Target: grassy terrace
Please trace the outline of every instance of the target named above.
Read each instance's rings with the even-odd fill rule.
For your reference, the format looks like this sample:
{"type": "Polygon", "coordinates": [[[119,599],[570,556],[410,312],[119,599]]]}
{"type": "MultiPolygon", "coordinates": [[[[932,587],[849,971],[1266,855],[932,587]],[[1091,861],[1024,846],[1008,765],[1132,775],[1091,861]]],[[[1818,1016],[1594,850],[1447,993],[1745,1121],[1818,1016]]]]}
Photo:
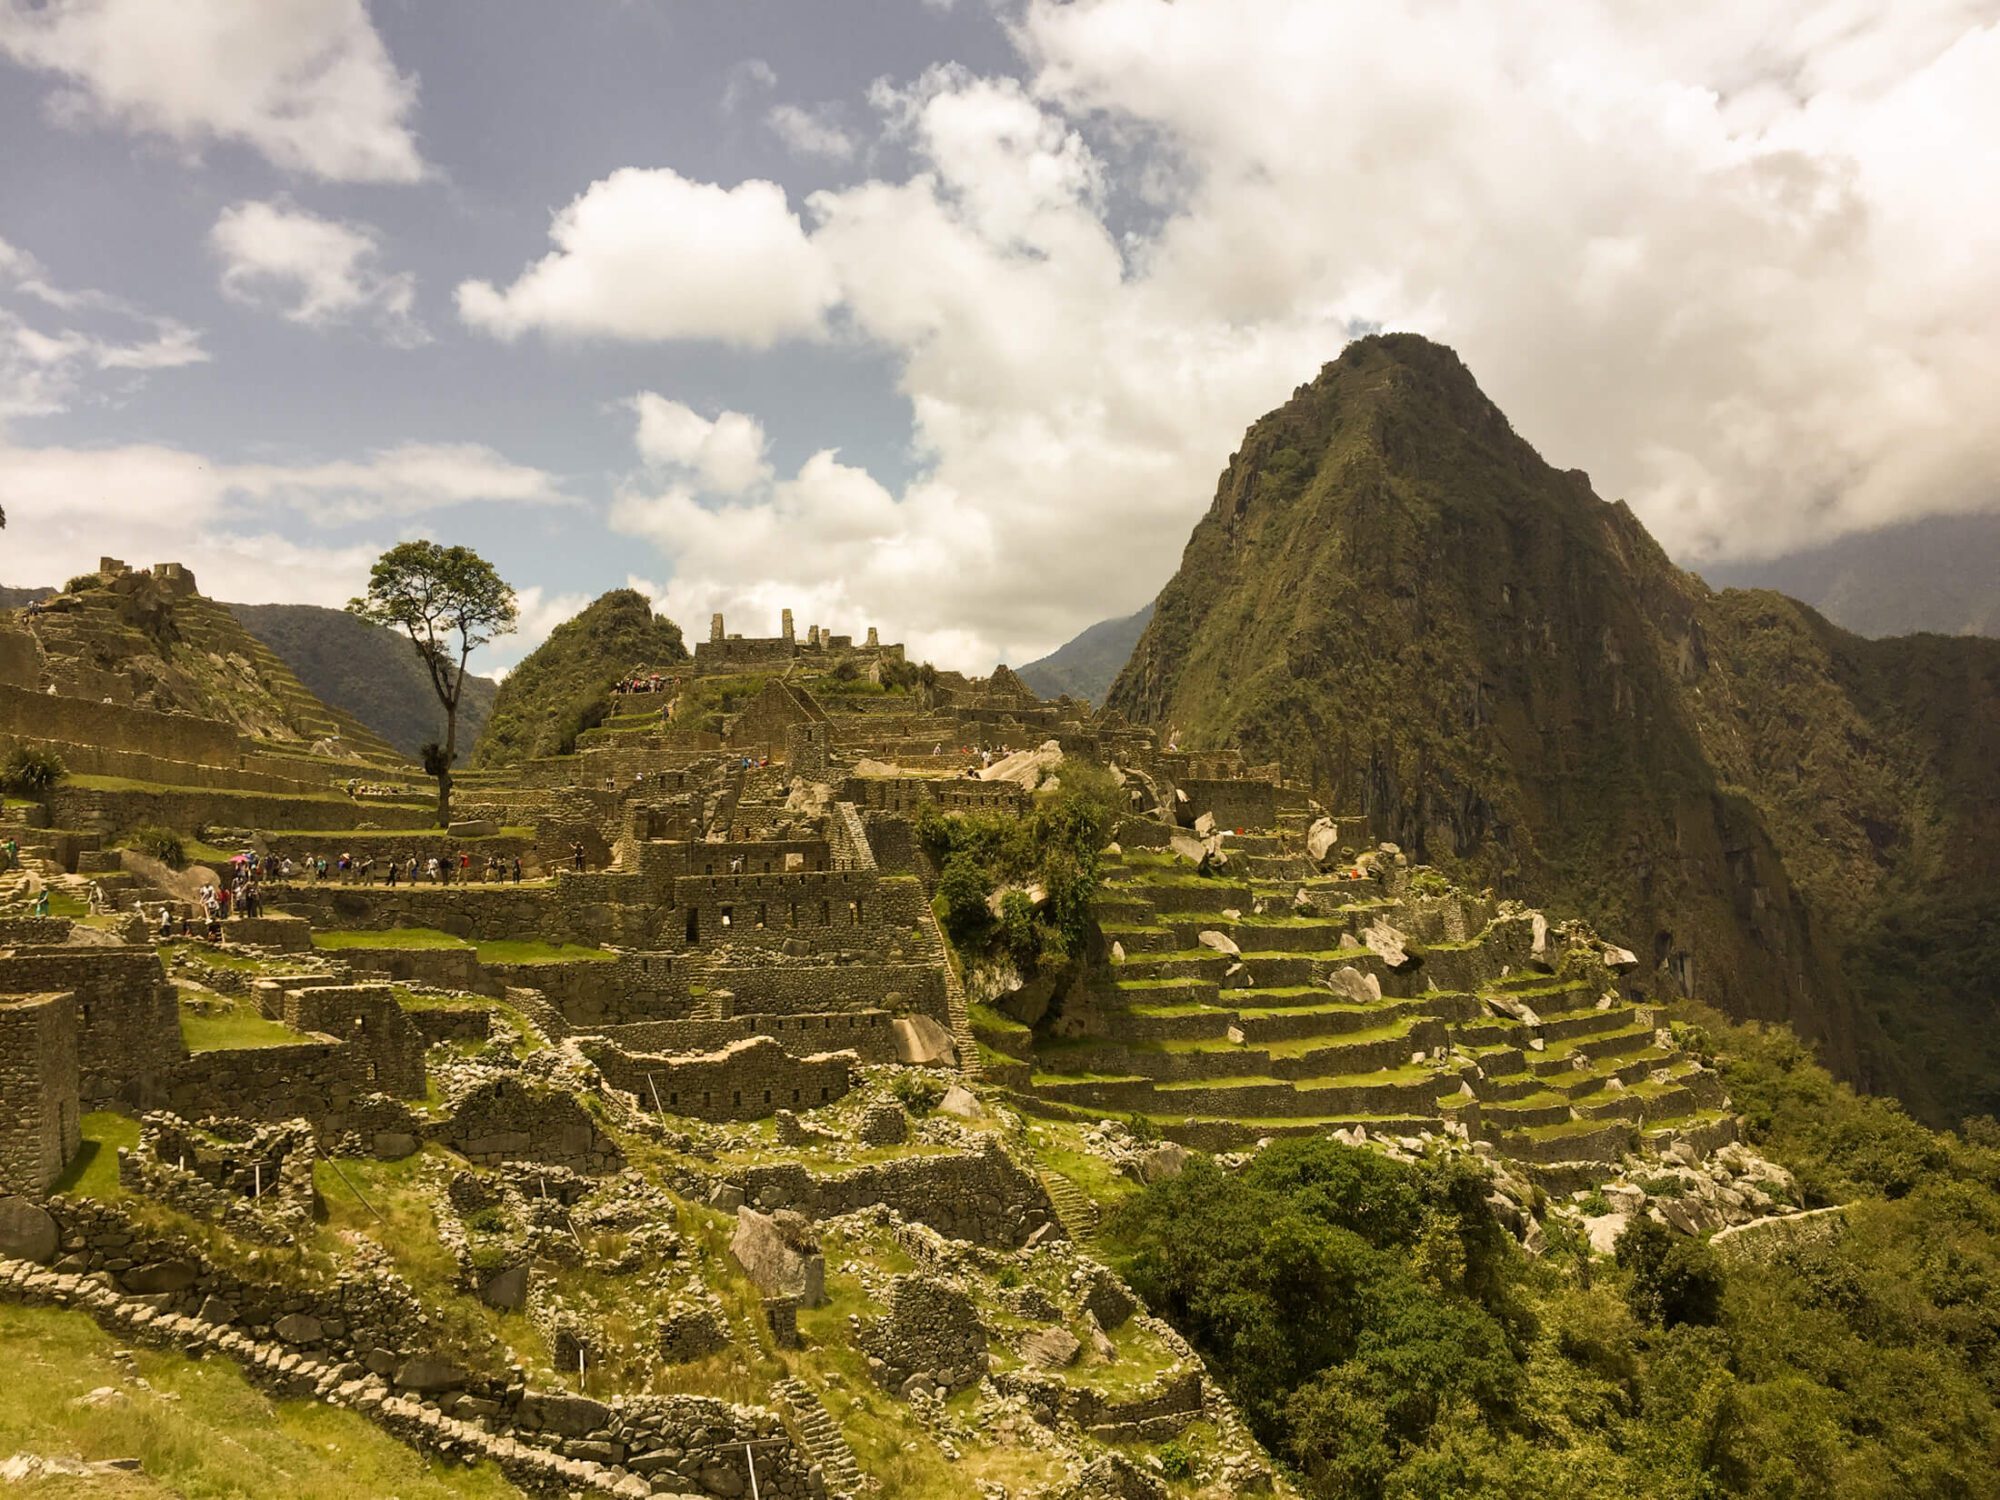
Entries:
{"type": "Polygon", "coordinates": [[[271,1047],[294,1044],[310,1039],[300,1033],[247,1009],[237,1009],[205,1014],[183,1007],[180,1014],[180,1024],[183,1040],[191,1053],[271,1047]]]}
{"type": "Polygon", "coordinates": [[[48,1477],[22,1485],[23,1495],[123,1500],[168,1496],[219,1497],[281,1494],[299,1500],[343,1500],[352,1495],[396,1495],[405,1500],[496,1500],[521,1494],[489,1464],[474,1468],[427,1459],[352,1412],[309,1401],[274,1401],[253,1388],[231,1362],[138,1347],[126,1361],[113,1357],[121,1345],[80,1311],[0,1305],[0,1375],[10,1394],[0,1405],[0,1451],[85,1459],[138,1459],[139,1470],[73,1478],[48,1477]]]}
{"type": "Polygon", "coordinates": [[[576,945],[523,939],[469,940],[435,929],[412,927],[371,930],[316,931],[313,935],[314,946],[326,951],[395,949],[412,951],[433,950],[462,950],[475,952],[483,964],[519,964],[614,961],[617,955],[609,950],[576,945]]]}
{"type": "MultiPolygon", "coordinates": [[[[83,790],[150,793],[183,793],[211,797],[225,795],[233,799],[251,799],[278,802],[322,802],[345,805],[355,805],[354,799],[336,791],[314,792],[277,792],[254,790],[189,787],[150,782],[125,777],[79,773],[66,777],[64,785],[83,790]]],[[[422,808],[430,804],[417,801],[402,802],[382,799],[369,799],[368,806],[422,808]]],[[[354,831],[350,830],[343,836],[352,837],[354,831]]]]}

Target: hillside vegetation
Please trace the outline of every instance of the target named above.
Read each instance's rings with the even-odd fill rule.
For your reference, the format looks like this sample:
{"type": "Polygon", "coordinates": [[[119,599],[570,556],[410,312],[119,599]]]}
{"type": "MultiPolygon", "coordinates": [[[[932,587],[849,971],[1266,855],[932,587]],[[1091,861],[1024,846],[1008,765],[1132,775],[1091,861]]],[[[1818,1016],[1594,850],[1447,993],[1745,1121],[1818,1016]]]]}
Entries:
{"type": "MultiPolygon", "coordinates": [[[[424,742],[443,739],[443,715],[428,674],[408,639],[339,610],[307,605],[231,605],[226,606],[252,635],[269,647],[319,699],[352,715],[406,755],[415,758],[424,742]]],[[[461,744],[475,740],[491,710],[500,685],[484,676],[468,675],[460,707],[461,744]]]]}
{"type": "Polygon", "coordinates": [[[2000,1108],[2000,1042],[1989,1022],[2000,970],[1988,933],[2000,928],[2000,641],[1925,636],[1866,642],[1777,593],[1713,591],[1673,565],[1625,505],[1598,500],[1583,473],[1555,470],[1515,433],[1451,351],[1412,335],[1363,338],[1245,435],[1107,705],[1177,734],[1184,749],[1238,744],[1253,761],[1279,760],[1339,811],[1365,813],[1373,834],[1477,881],[1581,909],[1604,930],[1626,933],[1665,977],[1742,1015],[1792,1021],[1845,1077],[1901,1094],[1935,1123],[2000,1108]]]}
{"type": "Polygon", "coordinates": [[[1959,1136],[1929,1132],[1890,1104],[1837,1085],[1788,1031],[1731,1026],[1712,1015],[1697,1037],[1714,1048],[1756,1148],[1794,1173],[1806,1206],[1849,1204],[1816,1234],[1767,1240],[1763,1251],[1712,1246],[1637,1218],[1608,1263],[1561,1239],[1539,1261],[1525,1256],[1484,1207],[1485,1172],[1461,1156],[1400,1162],[1324,1139],[1277,1142],[1235,1176],[1206,1161],[1132,1199],[1110,1220],[1108,1248],[1143,1296],[1203,1352],[1260,1436],[1316,1498],[1378,1500],[1475,1495],[1540,1500],[1737,1496],[1973,1496],[1990,1494],[2000,1467],[2000,1128],[1984,1118],[1959,1136]]]}
{"type": "Polygon", "coordinates": [[[572,751],[578,734],[602,721],[610,688],[627,673],[665,669],[690,659],[678,624],[654,613],[648,596],[627,588],[605,593],[572,619],[557,627],[545,642],[521,662],[503,682],[473,754],[474,767],[515,764],[530,758],[572,751]]]}

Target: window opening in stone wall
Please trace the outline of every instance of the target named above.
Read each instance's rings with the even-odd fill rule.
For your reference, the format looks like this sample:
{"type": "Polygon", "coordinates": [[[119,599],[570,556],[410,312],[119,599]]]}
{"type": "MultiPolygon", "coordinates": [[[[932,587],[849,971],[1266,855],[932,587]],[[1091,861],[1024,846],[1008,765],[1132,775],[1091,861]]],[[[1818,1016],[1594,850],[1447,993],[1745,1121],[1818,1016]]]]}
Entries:
{"type": "Polygon", "coordinates": [[[719,925],[725,929],[730,928],[733,924],[733,907],[725,905],[720,910],[719,925]]]}
{"type": "Polygon", "coordinates": [[[824,899],[820,903],[820,925],[830,925],[831,921],[830,908],[830,902],[824,899]]]}
{"type": "Polygon", "coordinates": [[[686,942],[691,945],[697,943],[699,939],[698,908],[692,906],[687,910],[686,923],[686,942]]]}
{"type": "Polygon", "coordinates": [[[848,901],[848,908],[851,926],[859,927],[861,921],[861,910],[859,901],[848,901]]]}
{"type": "Polygon", "coordinates": [[[732,1107],[740,1109],[742,1102],[741,1090],[732,1090],[732,1107]]]}

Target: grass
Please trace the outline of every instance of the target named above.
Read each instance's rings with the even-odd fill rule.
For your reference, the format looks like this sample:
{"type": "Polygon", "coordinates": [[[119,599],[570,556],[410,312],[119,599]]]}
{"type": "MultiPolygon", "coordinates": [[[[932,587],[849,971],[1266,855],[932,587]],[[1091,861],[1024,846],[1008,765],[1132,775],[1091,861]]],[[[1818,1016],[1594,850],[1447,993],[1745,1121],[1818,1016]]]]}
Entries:
{"type": "Polygon", "coordinates": [[[343,1500],[356,1495],[397,1496],[404,1500],[495,1500],[522,1494],[492,1467],[436,1463],[393,1439],[356,1414],[310,1401],[274,1401],[253,1388],[231,1362],[219,1359],[196,1361],[177,1353],[135,1349],[129,1363],[113,1358],[118,1345],[83,1313],[53,1308],[0,1305],[0,1376],[9,1394],[0,1404],[0,1451],[89,1460],[138,1459],[140,1470],[83,1478],[46,1478],[21,1486],[22,1495],[122,1500],[177,1496],[192,1500],[227,1500],[256,1495],[284,1495],[293,1500],[343,1500]]]}
{"type": "Polygon", "coordinates": [[[313,942],[316,947],[328,950],[357,949],[385,949],[389,948],[413,950],[448,949],[469,949],[474,946],[470,941],[436,929],[406,927],[366,931],[343,931],[313,932],[313,942]]]}
{"type": "Polygon", "coordinates": [[[615,961],[616,954],[608,950],[567,943],[553,943],[536,940],[505,939],[476,941],[474,945],[482,962],[496,964],[527,964],[582,961],[597,962],[615,961]]]}
{"type": "Polygon", "coordinates": [[[309,1040],[304,1035],[246,1008],[237,1008],[201,1014],[184,1006],[180,1012],[181,1033],[190,1053],[262,1048],[289,1045],[309,1040]]]}
{"type": "Polygon", "coordinates": [[[481,962],[499,964],[527,964],[583,961],[608,963],[617,957],[609,950],[529,939],[469,940],[436,929],[405,927],[385,929],[314,932],[314,946],[329,951],[389,949],[408,950],[474,950],[481,962]]]}
{"type": "Polygon", "coordinates": [[[95,1112],[83,1115],[80,1122],[81,1147],[56,1186],[56,1191],[105,1200],[118,1198],[124,1193],[117,1174],[117,1151],[137,1148],[140,1134],[140,1122],[111,1112],[95,1112]]]}

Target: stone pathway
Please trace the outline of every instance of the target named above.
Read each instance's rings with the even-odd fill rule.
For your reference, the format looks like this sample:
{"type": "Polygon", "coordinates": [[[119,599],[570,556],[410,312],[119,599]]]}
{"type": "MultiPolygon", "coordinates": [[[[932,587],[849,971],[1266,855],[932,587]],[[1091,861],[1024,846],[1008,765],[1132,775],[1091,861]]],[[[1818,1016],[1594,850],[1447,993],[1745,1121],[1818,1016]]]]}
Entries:
{"type": "Polygon", "coordinates": [[[939,961],[942,966],[947,1003],[949,1026],[958,1054],[961,1070],[970,1081],[983,1078],[976,1039],[971,1024],[965,990],[951,958],[950,946],[927,900],[922,913],[938,949],[939,961]]]}
{"type": "Polygon", "coordinates": [[[802,1447],[821,1471],[829,1496],[836,1500],[851,1500],[863,1486],[863,1476],[845,1439],[813,1391],[797,1379],[786,1378],[774,1383],[771,1390],[790,1413],[802,1447]]]}

